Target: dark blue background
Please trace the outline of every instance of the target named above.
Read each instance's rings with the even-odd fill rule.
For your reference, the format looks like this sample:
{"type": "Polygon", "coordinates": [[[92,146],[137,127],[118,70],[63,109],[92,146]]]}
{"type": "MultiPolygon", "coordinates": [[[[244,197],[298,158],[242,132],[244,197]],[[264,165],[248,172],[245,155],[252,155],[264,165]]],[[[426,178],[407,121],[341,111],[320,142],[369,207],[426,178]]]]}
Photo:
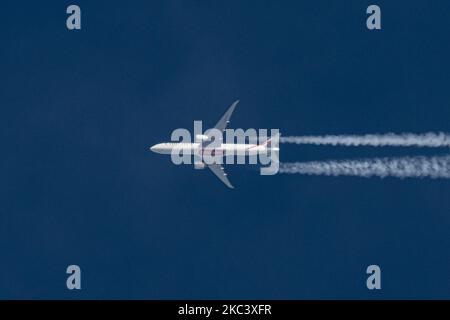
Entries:
{"type": "MultiPolygon", "coordinates": [[[[209,171],[195,171],[191,166],[174,166],[168,158],[148,151],[149,146],[169,139],[173,128],[192,128],[194,119],[213,125],[236,98],[242,100],[232,117],[231,128],[279,128],[284,135],[353,133],[450,131],[450,75],[450,1],[375,1],[382,9],[382,31],[368,31],[365,25],[367,7],[373,1],[141,1],[75,1],[82,9],[82,31],[66,30],[66,8],[72,1],[5,1],[1,3],[0,98],[1,113],[0,210],[0,298],[336,298],[450,298],[450,181],[438,180],[339,178],[277,175],[265,178],[247,166],[228,167],[229,176],[236,189],[228,190],[209,171]],[[82,291],[67,291],[65,268],[70,264],[79,264],[82,270],[82,291]],[[378,263],[382,270],[382,291],[369,291],[366,287],[366,266],[378,263]]],[[[409,154],[443,154],[446,150],[282,146],[281,159],[295,161],[409,154]]]]}

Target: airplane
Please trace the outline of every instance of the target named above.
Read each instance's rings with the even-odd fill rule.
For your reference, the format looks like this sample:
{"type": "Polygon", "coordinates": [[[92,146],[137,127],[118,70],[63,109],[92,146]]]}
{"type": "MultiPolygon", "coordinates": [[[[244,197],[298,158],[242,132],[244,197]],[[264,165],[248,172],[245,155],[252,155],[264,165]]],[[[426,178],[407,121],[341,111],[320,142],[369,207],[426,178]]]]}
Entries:
{"type": "MultiPolygon", "coordinates": [[[[204,135],[196,135],[194,143],[184,143],[173,142],[161,143],[153,145],[150,150],[156,153],[163,154],[172,154],[172,152],[178,153],[181,149],[184,154],[194,155],[194,169],[203,169],[207,167],[229,188],[234,189],[227,176],[221,163],[216,163],[208,164],[204,162],[201,156],[210,154],[220,156],[243,154],[246,156],[262,154],[266,154],[270,151],[278,152],[280,148],[272,146],[273,137],[260,144],[237,144],[223,143],[220,142],[219,147],[213,148],[207,146],[211,143],[211,137],[204,135]]],[[[234,110],[239,101],[239,99],[233,103],[222,117],[213,128],[218,130],[223,134],[225,131],[234,110]]]]}

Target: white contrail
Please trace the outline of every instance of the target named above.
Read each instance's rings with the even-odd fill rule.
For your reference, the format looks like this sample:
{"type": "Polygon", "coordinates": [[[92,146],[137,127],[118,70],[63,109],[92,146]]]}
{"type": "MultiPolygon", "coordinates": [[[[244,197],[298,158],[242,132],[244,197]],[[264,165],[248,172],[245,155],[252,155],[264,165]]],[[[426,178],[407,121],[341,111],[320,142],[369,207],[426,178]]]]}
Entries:
{"type": "Polygon", "coordinates": [[[441,132],[437,133],[428,132],[430,133],[418,134],[409,133],[393,134],[395,133],[379,134],[353,135],[334,135],[312,136],[288,136],[279,138],[281,143],[326,145],[359,146],[400,146],[407,147],[411,146],[418,147],[450,147],[450,134],[441,132]]]}
{"type": "Polygon", "coordinates": [[[320,175],[335,176],[349,176],[370,177],[374,176],[384,178],[384,177],[413,178],[450,178],[450,155],[442,156],[427,157],[423,156],[391,158],[381,158],[350,160],[338,160],[288,163],[280,163],[280,173],[291,174],[320,175]]]}

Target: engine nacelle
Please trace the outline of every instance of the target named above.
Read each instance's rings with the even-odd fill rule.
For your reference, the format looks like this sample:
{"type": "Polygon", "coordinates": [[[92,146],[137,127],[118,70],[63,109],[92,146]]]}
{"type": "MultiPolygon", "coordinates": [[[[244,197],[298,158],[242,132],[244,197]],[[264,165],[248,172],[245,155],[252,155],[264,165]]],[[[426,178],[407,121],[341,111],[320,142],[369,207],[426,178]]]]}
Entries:
{"type": "Polygon", "coordinates": [[[197,143],[201,142],[205,142],[210,141],[210,137],[209,137],[206,135],[197,134],[195,137],[195,140],[197,143]]]}
{"type": "Polygon", "coordinates": [[[197,169],[205,169],[206,165],[205,163],[200,161],[201,162],[194,162],[194,168],[197,169]]]}

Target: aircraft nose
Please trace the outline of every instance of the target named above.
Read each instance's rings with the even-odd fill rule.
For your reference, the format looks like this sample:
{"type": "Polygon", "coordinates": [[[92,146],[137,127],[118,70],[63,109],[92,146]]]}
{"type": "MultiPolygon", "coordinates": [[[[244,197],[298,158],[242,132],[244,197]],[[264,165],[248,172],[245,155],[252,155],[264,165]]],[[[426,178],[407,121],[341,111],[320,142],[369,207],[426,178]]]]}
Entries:
{"type": "Polygon", "coordinates": [[[161,144],[157,144],[153,145],[151,148],[150,146],[150,150],[156,153],[160,153],[161,149],[161,144]]]}

